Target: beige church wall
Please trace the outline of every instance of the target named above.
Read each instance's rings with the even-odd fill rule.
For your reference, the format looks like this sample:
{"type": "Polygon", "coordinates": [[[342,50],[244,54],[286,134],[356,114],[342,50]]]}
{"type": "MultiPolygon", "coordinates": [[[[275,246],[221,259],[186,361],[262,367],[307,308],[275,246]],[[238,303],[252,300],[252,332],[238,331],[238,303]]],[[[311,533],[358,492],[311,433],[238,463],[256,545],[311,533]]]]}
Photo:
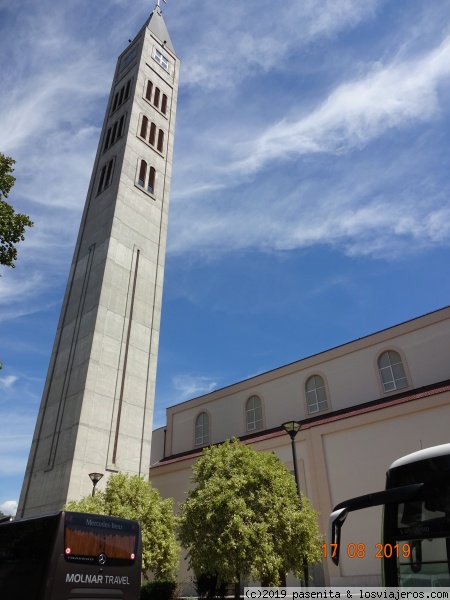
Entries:
{"type": "Polygon", "coordinates": [[[164,426],[152,431],[151,453],[150,458],[150,466],[161,460],[164,456],[164,450],[165,432],[166,428],[164,426]]]}
{"type": "MultiPolygon", "coordinates": [[[[195,459],[188,459],[166,465],[154,469],[150,468],[150,480],[152,484],[159,492],[163,498],[174,498],[174,510],[176,514],[179,508],[179,504],[185,500],[188,491],[193,485],[191,480],[192,474],[192,466],[195,462],[195,459]]],[[[180,560],[177,581],[183,584],[183,596],[194,596],[194,587],[192,581],[192,574],[188,569],[188,562],[186,559],[186,552],[181,548],[180,555],[180,560]]]]}

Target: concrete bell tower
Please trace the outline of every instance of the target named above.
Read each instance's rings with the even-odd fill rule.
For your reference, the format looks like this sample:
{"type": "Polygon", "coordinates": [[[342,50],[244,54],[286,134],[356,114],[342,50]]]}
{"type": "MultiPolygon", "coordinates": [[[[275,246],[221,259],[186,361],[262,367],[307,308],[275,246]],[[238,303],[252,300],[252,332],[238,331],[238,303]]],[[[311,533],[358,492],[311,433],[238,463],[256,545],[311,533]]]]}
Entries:
{"type": "Polygon", "coordinates": [[[98,472],[107,475],[118,471],[148,477],[159,335],[179,68],[179,64],[164,21],[159,2],[142,29],[118,59],[65,294],[19,503],[18,517],[61,508],[67,501],[79,499],[93,490],[89,473],[98,472]]]}

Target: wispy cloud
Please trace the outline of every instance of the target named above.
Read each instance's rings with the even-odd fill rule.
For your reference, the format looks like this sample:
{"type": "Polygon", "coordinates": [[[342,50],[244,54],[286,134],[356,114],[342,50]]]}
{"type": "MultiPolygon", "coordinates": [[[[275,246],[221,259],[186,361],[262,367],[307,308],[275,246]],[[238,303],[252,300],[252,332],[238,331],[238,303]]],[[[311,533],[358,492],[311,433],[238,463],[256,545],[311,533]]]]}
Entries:
{"type": "MultiPolygon", "coordinates": [[[[204,168],[203,179],[183,188],[179,200],[176,195],[177,213],[173,218],[170,251],[175,253],[196,252],[202,256],[253,247],[262,250],[288,250],[325,243],[338,247],[348,254],[390,258],[422,248],[449,243],[448,181],[440,182],[432,157],[437,150],[429,139],[427,149],[419,140],[425,126],[438,125],[446,113],[450,75],[450,37],[446,37],[437,47],[405,60],[395,59],[386,64],[371,65],[362,77],[341,83],[312,111],[295,119],[282,119],[254,137],[241,142],[232,139],[236,132],[231,132],[226,144],[222,138],[220,168],[215,154],[212,169],[204,168]],[[384,142],[389,149],[375,155],[370,146],[384,142]],[[391,150],[404,136],[395,156],[391,150]],[[283,179],[289,167],[288,181],[283,179]],[[227,203],[220,199],[225,194],[227,203]]],[[[245,139],[245,130],[240,129],[239,135],[245,139]]]]}
{"type": "Polygon", "coordinates": [[[415,123],[431,119],[439,112],[438,87],[441,82],[448,80],[450,73],[450,36],[434,50],[421,58],[381,68],[376,66],[373,72],[359,80],[342,84],[312,113],[295,121],[282,120],[269,128],[255,140],[242,145],[240,151],[246,157],[234,164],[232,170],[247,174],[259,170],[270,161],[285,159],[293,156],[319,152],[340,154],[363,146],[389,129],[414,126],[415,123]]]}
{"type": "MultiPolygon", "coordinates": [[[[282,3],[275,5],[268,0],[247,3],[229,2],[222,4],[207,3],[197,8],[212,26],[202,29],[195,27],[194,33],[197,37],[195,44],[187,46],[184,59],[188,66],[183,74],[183,84],[190,86],[199,86],[209,91],[228,89],[238,86],[246,77],[273,70],[283,70],[288,68],[288,60],[291,53],[306,47],[314,40],[334,36],[340,31],[354,27],[362,20],[370,19],[384,3],[382,0],[368,0],[362,3],[357,0],[310,0],[306,2],[282,3]],[[262,19],[257,17],[263,14],[267,16],[262,19]]],[[[195,10],[192,5],[188,7],[190,11],[195,10]]]]}
{"type": "Polygon", "coordinates": [[[0,386],[1,386],[5,388],[11,388],[18,378],[14,375],[10,375],[2,377],[0,373],[0,386]]]}
{"type": "Polygon", "coordinates": [[[178,402],[208,393],[212,391],[218,387],[218,383],[215,378],[213,378],[206,376],[178,375],[173,378],[173,384],[179,395],[175,402],[178,402]]]}

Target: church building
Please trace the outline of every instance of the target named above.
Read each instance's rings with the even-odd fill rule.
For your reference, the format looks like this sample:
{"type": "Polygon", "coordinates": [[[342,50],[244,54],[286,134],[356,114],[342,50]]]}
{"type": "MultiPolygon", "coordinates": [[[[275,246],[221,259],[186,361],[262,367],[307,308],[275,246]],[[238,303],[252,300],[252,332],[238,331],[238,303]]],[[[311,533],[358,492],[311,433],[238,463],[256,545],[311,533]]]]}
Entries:
{"type": "MultiPolygon", "coordinates": [[[[236,437],[260,451],[275,453],[293,473],[294,468],[291,439],[283,427],[284,423],[295,421],[299,430],[294,439],[300,487],[319,514],[319,526],[326,542],[329,515],[337,504],[350,498],[384,490],[386,470],[397,458],[421,449],[449,442],[450,404],[450,306],[320,353],[168,408],[165,426],[153,432],[150,480],[163,496],[182,503],[190,486],[191,468],[204,447],[236,437]]],[[[375,507],[350,514],[343,529],[342,543],[360,543],[375,550],[363,559],[355,559],[342,552],[339,568],[328,558],[312,571],[315,585],[374,586],[381,585],[381,560],[374,555],[381,533],[381,507],[375,507]]],[[[193,593],[191,573],[187,571],[187,562],[182,559],[179,579],[188,595],[193,593]]],[[[287,585],[299,585],[291,576],[287,585]]]]}

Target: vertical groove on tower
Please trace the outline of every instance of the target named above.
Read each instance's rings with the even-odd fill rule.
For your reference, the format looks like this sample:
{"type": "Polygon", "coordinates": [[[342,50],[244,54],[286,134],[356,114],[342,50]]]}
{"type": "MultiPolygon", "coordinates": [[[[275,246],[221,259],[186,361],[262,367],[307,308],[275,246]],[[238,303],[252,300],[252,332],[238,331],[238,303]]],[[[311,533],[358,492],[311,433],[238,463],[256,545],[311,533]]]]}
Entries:
{"type": "Polygon", "coordinates": [[[116,464],[119,434],[122,408],[125,383],[127,370],[128,356],[130,341],[131,329],[133,318],[133,312],[138,272],[140,251],[139,248],[136,252],[136,257],[134,273],[133,283],[128,321],[128,327],[126,340],[121,383],[117,415],[115,431],[113,454],[111,463],[116,464]]]}
{"type": "Polygon", "coordinates": [[[61,429],[61,425],[65,408],[72,370],[75,352],[77,342],[80,328],[81,316],[83,311],[93,259],[95,248],[95,243],[89,247],[89,253],[87,259],[85,272],[84,272],[79,301],[72,338],[70,344],[68,364],[67,369],[64,374],[63,387],[55,422],[55,426],[49,454],[47,470],[52,469],[54,462],[58,446],[61,429]]]}

